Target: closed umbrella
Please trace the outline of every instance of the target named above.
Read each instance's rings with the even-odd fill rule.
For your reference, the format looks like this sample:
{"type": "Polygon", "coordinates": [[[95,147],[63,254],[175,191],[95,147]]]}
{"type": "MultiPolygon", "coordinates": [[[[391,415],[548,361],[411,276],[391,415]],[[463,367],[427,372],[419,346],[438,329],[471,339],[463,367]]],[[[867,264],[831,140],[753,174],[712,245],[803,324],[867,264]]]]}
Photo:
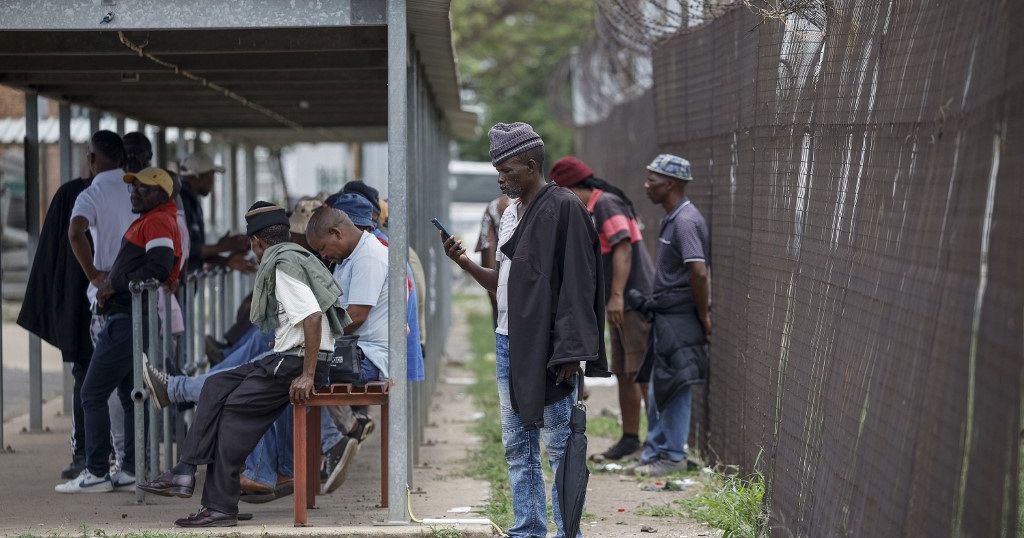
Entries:
{"type": "Polygon", "coordinates": [[[582,373],[577,373],[577,401],[571,410],[570,425],[571,431],[566,444],[565,452],[556,472],[555,479],[559,494],[558,502],[563,521],[566,537],[574,538],[578,535],[590,473],[587,462],[586,407],[582,400],[582,373]]]}

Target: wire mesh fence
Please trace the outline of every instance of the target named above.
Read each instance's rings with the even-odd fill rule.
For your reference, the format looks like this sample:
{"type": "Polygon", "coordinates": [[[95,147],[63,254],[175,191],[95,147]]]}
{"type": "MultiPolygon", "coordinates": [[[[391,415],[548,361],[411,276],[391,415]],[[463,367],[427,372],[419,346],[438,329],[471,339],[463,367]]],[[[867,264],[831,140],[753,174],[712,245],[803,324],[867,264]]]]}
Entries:
{"type": "MultiPolygon", "coordinates": [[[[717,461],[752,469],[757,461],[768,478],[771,534],[783,536],[1010,536],[1024,533],[1018,508],[1024,393],[1024,253],[1020,238],[1024,228],[1024,32],[1024,3],[989,0],[970,2],[843,0],[768,6],[681,4],[678,9],[712,13],[697,25],[680,18],[673,36],[649,41],[650,84],[616,85],[595,77],[574,75],[578,153],[601,176],[621,186],[638,203],[648,245],[653,249],[661,209],[643,201],[643,168],[657,152],[673,152],[691,159],[696,179],[687,192],[711,228],[714,332],[711,381],[705,394],[696,396],[692,444],[717,461]],[[612,94],[605,105],[590,104],[612,94]]],[[[603,56],[607,41],[577,54],[577,60],[603,56]]]]}

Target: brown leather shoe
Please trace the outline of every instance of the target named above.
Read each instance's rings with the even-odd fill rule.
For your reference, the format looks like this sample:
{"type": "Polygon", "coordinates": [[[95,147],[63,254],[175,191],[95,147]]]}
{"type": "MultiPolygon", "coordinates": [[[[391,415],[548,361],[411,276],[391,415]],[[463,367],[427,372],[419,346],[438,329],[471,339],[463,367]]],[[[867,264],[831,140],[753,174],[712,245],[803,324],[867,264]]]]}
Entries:
{"type": "Polygon", "coordinates": [[[224,513],[203,507],[202,506],[198,512],[187,517],[176,520],[175,525],[181,527],[228,527],[237,526],[238,518],[234,515],[224,513]]]}
{"type": "Polygon", "coordinates": [[[138,485],[138,488],[146,492],[161,496],[170,497],[188,498],[192,496],[194,491],[195,479],[193,475],[183,475],[175,474],[171,471],[166,471],[154,479],[138,485]]]}
{"type": "Polygon", "coordinates": [[[260,483],[250,479],[243,475],[240,478],[240,482],[241,492],[245,494],[265,494],[273,492],[274,488],[271,486],[260,483]]]}

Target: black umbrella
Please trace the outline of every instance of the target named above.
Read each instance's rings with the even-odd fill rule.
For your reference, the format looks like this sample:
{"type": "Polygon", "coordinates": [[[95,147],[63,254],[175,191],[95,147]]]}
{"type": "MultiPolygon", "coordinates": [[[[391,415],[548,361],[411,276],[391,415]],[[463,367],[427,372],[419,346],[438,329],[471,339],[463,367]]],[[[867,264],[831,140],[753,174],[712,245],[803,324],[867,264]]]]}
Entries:
{"type": "Polygon", "coordinates": [[[570,432],[563,457],[555,475],[555,479],[559,494],[558,502],[567,538],[575,538],[579,532],[584,503],[590,472],[587,464],[586,407],[582,400],[582,373],[577,373],[577,403],[572,407],[570,422],[570,432]]]}

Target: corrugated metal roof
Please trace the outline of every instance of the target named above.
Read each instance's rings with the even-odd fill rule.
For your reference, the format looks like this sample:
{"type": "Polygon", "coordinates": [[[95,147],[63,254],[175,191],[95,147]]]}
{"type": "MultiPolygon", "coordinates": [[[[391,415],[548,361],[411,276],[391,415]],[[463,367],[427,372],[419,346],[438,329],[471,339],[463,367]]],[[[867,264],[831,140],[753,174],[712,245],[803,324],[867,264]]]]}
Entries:
{"type": "MultiPolygon", "coordinates": [[[[63,4],[54,0],[40,0],[37,11],[8,11],[0,16],[0,31],[0,41],[0,84],[38,91],[42,95],[111,112],[150,123],[216,131],[229,137],[236,133],[258,134],[268,144],[304,141],[375,138],[385,134],[387,122],[387,31],[381,10],[385,3],[330,0],[287,15],[310,24],[287,23],[270,17],[257,0],[236,0],[227,12],[211,0],[188,7],[206,14],[201,23],[191,24],[191,18],[171,17],[175,11],[156,0],[141,0],[139,5],[118,6],[116,19],[99,29],[92,19],[75,10],[59,21],[40,16],[39,12],[61,12],[63,4]],[[244,4],[256,10],[246,21],[234,17],[244,4]],[[321,17],[334,8],[339,14],[321,17]],[[154,9],[140,9],[142,3],[154,9]]],[[[476,115],[461,110],[459,80],[452,40],[449,0],[408,0],[408,28],[414,53],[423,66],[424,81],[450,133],[464,138],[476,134],[476,115]]],[[[21,133],[9,125],[6,140],[18,139],[21,133]]],[[[44,141],[57,127],[43,126],[44,141]]],[[[86,12],[91,0],[74,0],[86,12]]]]}

